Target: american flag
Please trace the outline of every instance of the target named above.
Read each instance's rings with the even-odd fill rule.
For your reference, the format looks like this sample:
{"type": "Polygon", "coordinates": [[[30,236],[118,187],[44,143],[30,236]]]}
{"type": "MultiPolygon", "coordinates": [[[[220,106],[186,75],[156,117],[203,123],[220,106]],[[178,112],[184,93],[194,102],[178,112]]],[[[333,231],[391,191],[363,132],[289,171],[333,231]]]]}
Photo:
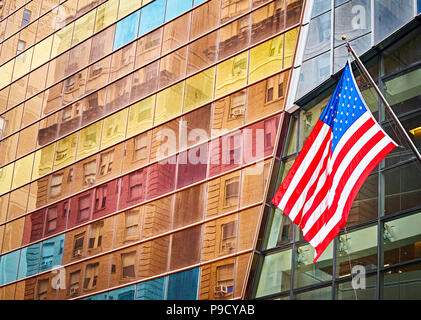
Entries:
{"type": "Polygon", "coordinates": [[[397,145],[383,130],[378,124],[365,103],[357,86],[348,61],[339,82],[329,102],[325,108],[290,170],[273,198],[272,203],[278,207],[302,230],[304,239],[315,248],[314,264],[329,244],[346,224],[349,212],[353,201],[363,183],[369,174],[386,155],[394,149],[397,145]]]}

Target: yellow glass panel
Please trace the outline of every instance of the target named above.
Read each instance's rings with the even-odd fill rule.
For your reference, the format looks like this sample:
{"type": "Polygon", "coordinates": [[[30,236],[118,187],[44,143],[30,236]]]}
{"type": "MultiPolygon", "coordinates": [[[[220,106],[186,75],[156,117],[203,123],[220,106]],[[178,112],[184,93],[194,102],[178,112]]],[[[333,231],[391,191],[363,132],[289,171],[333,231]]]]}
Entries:
{"type": "Polygon", "coordinates": [[[75,22],[75,28],[73,36],[72,45],[73,46],[78,43],[83,41],[93,34],[93,32],[95,21],[96,10],[93,10],[88,13],[77,20],[75,22]]]}
{"type": "Polygon", "coordinates": [[[255,47],[250,50],[250,54],[249,83],[257,81],[269,75],[282,70],[283,48],[283,39],[284,35],[282,34],[259,45],[255,47]]]}
{"type": "Polygon", "coordinates": [[[55,144],[51,144],[35,152],[35,159],[32,174],[32,180],[35,180],[42,176],[51,172],[52,170],[53,164],[53,160],[55,148],[55,144]]]}
{"type": "Polygon", "coordinates": [[[76,149],[78,133],[76,132],[71,135],[64,138],[58,141],[56,145],[54,161],[54,170],[61,168],[71,163],[75,160],[76,149]]]}
{"type": "Polygon", "coordinates": [[[51,57],[53,58],[57,56],[65,51],[70,48],[71,44],[72,37],[73,31],[74,23],[71,23],[60,30],[54,34],[54,39],[52,49],[51,57]]]}
{"type": "Polygon", "coordinates": [[[205,70],[194,76],[187,79],[186,83],[184,107],[184,112],[188,111],[211,100],[212,100],[214,91],[215,67],[205,70]]]}
{"type": "Polygon", "coordinates": [[[284,68],[290,67],[292,65],[293,57],[295,50],[297,40],[298,32],[298,28],[296,28],[291,30],[286,33],[285,34],[284,64],[284,68]]]}
{"type": "Polygon", "coordinates": [[[8,223],[5,225],[4,236],[3,240],[2,253],[8,252],[13,250],[21,246],[25,218],[23,217],[21,218],[8,223]]]}
{"type": "Polygon", "coordinates": [[[138,0],[134,1],[129,1],[122,0],[120,3],[118,14],[118,19],[119,19],[133,12],[141,7],[141,1],[138,0]]]}
{"type": "Polygon", "coordinates": [[[157,97],[157,101],[154,124],[156,125],[166,121],[180,114],[182,110],[182,104],[184,88],[184,80],[158,93],[157,97]]]}
{"type": "Polygon", "coordinates": [[[77,155],[77,159],[90,155],[94,153],[99,150],[100,141],[101,135],[102,121],[99,121],[81,130],[79,139],[77,155]]]}
{"type": "Polygon", "coordinates": [[[35,45],[34,50],[33,58],[32,59],[31,70],[33,70],[48,61],[50,57],[52,42],[53,44],[53,35],[52,35],[35,45]]]}
{"type": "Polygon", "coordinates": [[[15,188],[19,187],[30,182],[33,163],[34,157],[34,153],[31,154],[22,158],[15,162],[15,168],[14,172],[13,177],[12,189],[15,188]]]}
{"type": "Polygon", "coordinates": [[[0,168],[0,194],[2,194],[9,191],[10,190],[12,178],[14,163],[12,163],[4,167],[0,168]]]}
{"type": "Polygon", "coordinates": [[[10,83],[12,75],[13,67],[15,61],[14,59],[12,60],[0,67],[0,87],[3,87],[10,83]]]}
{"type": "MultiPolygon", "coordinates": [[[[95,26],[95,32],[99,31],[115,22],[116,21],[117,13],[119,2],[119,0],[111,0],[107,2],[106,2],[98,7],[97,16],[96,15],[95,26]]],[[[126,2],[130,3],[133,1],[123,1],[123,3],[126,2]]]]}
{"type": "Polygon", "coordinates": [[[14,68],[12,81],[18,79],[29,72],[30,71],[32,55],[33,51],[33,47],[28,50],[27,50],[15,58],[15,66],[14,68]]]}
{"type": "Polygon", "coordinates": [[[153,119],[156,97],[156,95],[153,95],[135,104],[130,107],[127,133],[127,137],[135,135],[152,127],[153,123],[153,119]]]}
{"type": "Polygon", "coordinates": [[[217,65],[216,86],[216,98],[220,97],[237,89],[241,87],[246,85],[248,57],[248,50],[231,58],[217,65]]]}
{"type": "Polygon", "coordinates": [[[125,138],[126,128],[127,124],[128,108],[126,108],[104,119],[104,125],[102,133],[101,145],[101,149],[103,149],[116,143],[117,143],[125,138]]]}

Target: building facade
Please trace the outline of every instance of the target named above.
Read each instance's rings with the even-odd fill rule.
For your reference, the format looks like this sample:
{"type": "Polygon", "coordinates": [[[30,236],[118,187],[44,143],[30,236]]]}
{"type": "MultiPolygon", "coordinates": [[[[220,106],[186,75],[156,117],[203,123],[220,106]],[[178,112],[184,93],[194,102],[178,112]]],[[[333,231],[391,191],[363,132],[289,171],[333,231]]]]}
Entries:
{"type": "Polygon", "coordinates": [[[240,299],[244,297],[248,277],[277,145],[300,28],[304,4],[304,0],[188,0],[101,0],[24,0],[20,1],[1,1],[0,102],[0,299],[240,299]]]}
{"type": "MultiPolygon", "coordinates": [[[[88,299],[92,300],[199,299],[235,299],[394,298],[419,297],[420,248],[421,168],[412,158],[408,148],[397,149],[371,174],[355,200],[345,232],[338,236],[316,265],[312,265],[312,250],[288,219],[270,205],[271,198],[293,162],[333,90],[335,80],[347,57],[340,35],[345,34],[364,59],[416,142],[420,147],[419,82],[420,50],[419,1],[365,0],[340,1],[266,0],[22,0],[0,2],[0,295],[0,299],[88,299]],[[353,266],[363,266],[367,274],[365,290],[355,291],[350,284],[353,266]]],[[[355,70],[360,87],[373,113],[393,136],[394,131],[377,97],[355,70]]]]}
{"type": "Polygon", "coordinates": [[[328,300],[421,299],[421,213],[421,166],[391,119],[374,90],[361,73],[357,66],[353,64],[354,73],[361,92],[371,111],[379,123],[400,146],[388,155],[371,173],[361,188],[352,206],[346,226],[329,246],[317,262],[313,264],[314,249],[304,240],[302,234],[281,211],[269,205],[274,193],[290,168],[335,89],[346,59],[354,60],[348,54],[341,36],[345,34],[392,107],[417,148],[421,148],[420,127],[421,123],[420,90],[421,44],[420,1],[320,1],[314,0],[303,21],[301,35],[304,42],[301,57],[296,59],[295,70],[289,94],[291,101],[285,108],[290,117],[282,125],[288,128],[283,131],[278,147],[276,180],[274,187],[270,188],[267,197],[268,214],[260,235],[252,275],[249,280],[248,291],[250,297],[261,299],[319,299],[328,300]]]}

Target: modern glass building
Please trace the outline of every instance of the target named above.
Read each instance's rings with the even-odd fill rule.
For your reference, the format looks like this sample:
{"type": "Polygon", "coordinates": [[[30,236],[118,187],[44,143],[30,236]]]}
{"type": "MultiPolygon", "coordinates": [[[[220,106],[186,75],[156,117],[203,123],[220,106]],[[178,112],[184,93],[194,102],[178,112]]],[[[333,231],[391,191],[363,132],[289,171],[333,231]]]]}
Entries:
{"type": "MultiPolygon", "coordinates": [[[[421,86],[420,3],[413,0],[320,1],[288,0],[17,0],[0,2],[0,299],[89,299],[93,300],[196,299],[324,299],[419,298],[421,265],[421,164],[416,163],[407,147],[396,149],[369,177],[354,202],[346,231],[339,235],[316,265],[312,265],[312,251],[289,220],[270,205],[271,198],[297,155],[334,88],[335,81],[348,55],[339,36],[345,32],[392,104],[417,146],[421,146],[421,86]],[[366,290],[353,291],[350,272],[354,265],[364,266],[367,274],[366,290]]],[[[363,95],[381,124],[400,142],[373,90],[355,70],[363,95]]]]}

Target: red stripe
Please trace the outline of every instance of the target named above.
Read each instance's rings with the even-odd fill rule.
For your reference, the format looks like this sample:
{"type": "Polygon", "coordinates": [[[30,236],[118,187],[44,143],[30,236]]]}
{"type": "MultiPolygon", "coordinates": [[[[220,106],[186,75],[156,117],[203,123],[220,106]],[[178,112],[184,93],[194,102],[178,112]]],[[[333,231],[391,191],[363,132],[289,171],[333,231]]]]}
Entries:
{"type": "Polygon", "coordinates": [[[325,123],[319,120],[318,120],[308,139],[307,140],[291,168],[275,195],[272,201],[274,205],[278,206],[282,198],[289,186],[296,172],[300,168],[301,164],[308,152],[311,148],[318,135],[325,123]]]}
{"type": "Polygon", "coordinates": [[[333,182],[333,178],[337,171],[341,162],[342,162],[346,155],[355,143],[375,124],[373,119],[370,118],[357,130],[353,134],[344,145],[340,152],[336,158],[334,163],[332,167],[332,170],[323,187],[313,201],[312,205],[309,209],[304,215],[301,223],[300,224],[300,228],[304,228],[305,225],[309,218],[317,208],[326,196],[333,182]]]}
{"type": "Polygon", "coordinates": [[[361,175],[356,182],[350,194],[347,199],[342,215],[341,219],[328,234],[325,238],[316,248],[316,252],[317,254],[313,262],[315,263],[317,260],[327,247],[340,231],[341,229],[345,227],[352,204],[361,187],[365,181],[368,176],[372,171],[381,161],[387,154],[393,150],[397,146],[392,142],[388,143],[373,159],[367,166],[364,170],[361,175]]]}
{"type": "MultiPolygon", "coordinates": [[[[299,182],[290,196],[287,202],[283,211],[289,214],[299,197],[303,194],[308,183],[321,161],[322,160],[322,156],[324,152],[328,148],[330,148],[331,134],[327,134],[324,138],[315,155],[308,167],[304,168],[305,172],[302,176],[299,182]]],[[[329,158],[326,156],[325,161],[329,158]]],[[[329,149],[328,151],[329,155],[329,149]]]]}
{"type": "Polygon", "coordinates": [[[313,225],[309,230],[305,236],[305,239],[313,239],[313,238],[323,226],[323,225],[329,221],[336,211],[338,205],[338,201],[349,178],[352,174],[355,169],[359,164],[364,157],[370,150],[374,148],[377,143],[386,136],[382,131],[378,131],[358,152],[355,156],[350,162],[339,182],[337,188],[334,190],[335,194],[331,207],[326,210],[313,225]]]}
{"type": "Polygon", "coordinates": [[[304,207],[307,202],[313,195],[317,187],[317,184],[322,175],[326,173],[328,162],[330,158],[331,154],[331,143],[329,143],[329,147],[328,145],[329,150],[322,164],[322,166],[317,177],[314,182],[308,190],[306,196],[302,205],[293,222],[294,223],[298,225],[301,222],[302,218],[302,213],[304,209],[304,207]]]}

